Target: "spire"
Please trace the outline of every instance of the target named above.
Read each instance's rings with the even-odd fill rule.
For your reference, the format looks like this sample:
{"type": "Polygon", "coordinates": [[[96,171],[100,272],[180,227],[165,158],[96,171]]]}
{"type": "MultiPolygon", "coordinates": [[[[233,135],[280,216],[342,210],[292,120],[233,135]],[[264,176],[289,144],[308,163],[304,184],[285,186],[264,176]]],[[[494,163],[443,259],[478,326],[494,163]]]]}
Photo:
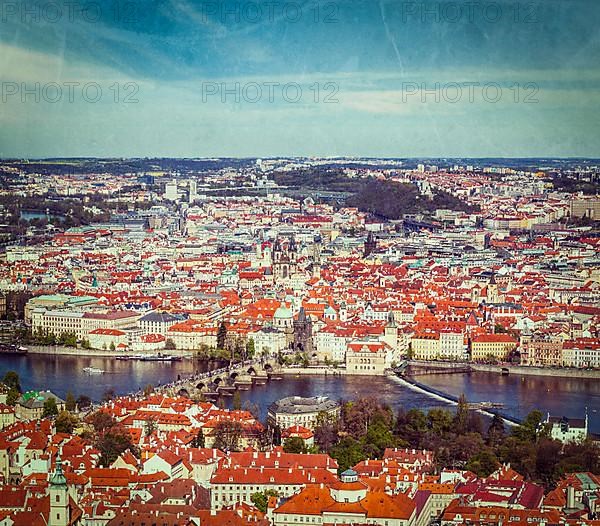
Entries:
{"type": "Polygon", "coordinates": [[[298,322],[305,322],[307,321],[306,312],[303,306],[302,306],[299,311],[298,318],[298,322]]]}
{"type": "Polygon", "coordinates": [[[387,322],[386,326],[392,328],[396,327],[395,318],[395,316],[393,310],[390,309],[387,316],[387,322]]]}
{"type": "Polygon", "coordinates": [[[66,478],[64,475],[62,468],[62,463],[61,459],[59,455],[57,455],[56,462],[55,470],[53,474],[50,479],[50,485],[54,487],[59,486],[67,486],[66,478]]]}
{"type": "Polygon", "coordinates": [[[297,249],[295,238],[295,236],[292,236],[288,246],[288,251],[291,252],[295,252],[297,249]]]}

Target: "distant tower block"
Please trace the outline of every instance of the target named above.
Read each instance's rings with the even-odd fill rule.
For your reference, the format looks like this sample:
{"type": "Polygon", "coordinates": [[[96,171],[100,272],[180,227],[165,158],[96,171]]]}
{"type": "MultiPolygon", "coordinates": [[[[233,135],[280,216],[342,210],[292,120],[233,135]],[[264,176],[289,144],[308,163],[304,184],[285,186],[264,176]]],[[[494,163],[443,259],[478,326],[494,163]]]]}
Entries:
{"type": "Polygon", "coordinates": [[[177,179],[174,179],[165,184],[165,189],[164,198],[168,200],[175,201],[177,201],[178,198],[177,179]]]}
{"type": "Polygon", "coordinates": [[[190,204],[194,202],[197,198],[197,181],[193,179],[189,180],[189,202],[190,204]]]}

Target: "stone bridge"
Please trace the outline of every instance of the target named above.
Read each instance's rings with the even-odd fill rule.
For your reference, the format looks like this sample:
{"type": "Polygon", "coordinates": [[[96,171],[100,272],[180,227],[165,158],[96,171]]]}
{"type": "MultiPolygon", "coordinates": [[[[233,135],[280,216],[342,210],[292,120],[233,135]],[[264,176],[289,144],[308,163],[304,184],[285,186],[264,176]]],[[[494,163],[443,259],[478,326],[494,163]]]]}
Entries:
{"type": "Polygon", "coordinates": [[[209,398],[232,395],[235,390],[248,390],[254,385],[263,385],[272,380],[280,380],[282,368],[275,361],[247,361],[242,363],[238,363],[231,366],[195,375],[163,386],[163,390],[172,395],[178,395],[187,396],[193,399],[202,397],[209,398]]]}

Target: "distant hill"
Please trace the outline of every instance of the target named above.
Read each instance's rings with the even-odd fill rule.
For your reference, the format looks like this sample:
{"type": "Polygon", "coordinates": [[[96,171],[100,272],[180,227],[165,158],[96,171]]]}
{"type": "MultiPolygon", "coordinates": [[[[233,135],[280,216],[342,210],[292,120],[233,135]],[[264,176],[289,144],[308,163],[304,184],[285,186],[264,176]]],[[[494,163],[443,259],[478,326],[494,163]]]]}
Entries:
{"type": "Polygon", "coordinates": [[[362,211],[372,213],[388,219],[399,219],[405,214],[425,213],[434,213],[436,209],[448,209],[469,212],[476,211],[477,207],[472,207],[465,202],[443,191],[434,192],[434,196],[431,200],[421,195],[415,184],[371,179],[361,185],[360,189],[346,201],[348,205],[357,207],[362,211]]]}
{"type": "Polygon", "coordinates": [[[270,175],[278,185],[292,187],[317,189],[331,191],[355,191],[359,182],[347,176],[342,168],[336,167],[315,166],[310,168],[300,168],[296,170],[280,171],[274,172],[270,175]]]}

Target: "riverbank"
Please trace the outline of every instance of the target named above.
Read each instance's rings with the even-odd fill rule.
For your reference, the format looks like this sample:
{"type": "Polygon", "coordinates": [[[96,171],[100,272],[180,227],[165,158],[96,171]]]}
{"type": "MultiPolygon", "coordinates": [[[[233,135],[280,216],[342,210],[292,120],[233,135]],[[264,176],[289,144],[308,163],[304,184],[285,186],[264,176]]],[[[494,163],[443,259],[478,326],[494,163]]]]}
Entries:
{"type": "Polygon", "coordinates": [[[480,364],[472,364],[473,370],[481,372],[489,372],[501,374],[503,368],[507,368],[510,374],[521,375],[559,377],[600,379],[600,371],[570,368],[547,368],[527,366],[504,366],[480,364]]]}
{"type": "MultiPolygon", "coordinates": [[[[136,353],[119,351],[87,349],[59,346],[39,346],[31,345],[27,347],[29,354],[62,355],[84,357],[90,358],[97,357],[103,357],[101,358],[138,355],[154,355],[157,351],[140,351],[136,353]]],[[[185,357],[193,357],[196,352],[189,350],[165,350],[161,353],[185,357]]]]}
{"type": "Polygon", "coordinates": [[[561,377],[595,379],[600,379],[600,371],[596,370],[592,370],[569,368],[550,368],[502,364],[498,365],[481,364],[472,362],[450,362],[438,361],[430,362],[424,361],[410,360],[408,365],[413,365],[421,367],[430,367],[440,369],[448,368],[450,374],[457,365],[463,365],[468,366],[475,371],[502,374],[503,369],[507,369],[509,374],[533,376],[561,377]]]}
{"type": "Polygon", "coordinates": [[[332,369],[325,367],[309,367],[305,368],[297,367],[283,367],[281,370],[281,374],[285,375],[296,376],[310,375],[339,376],[344,376],[349,375],[344,367],[344,369],[335,368],[337,369],[332,369]]]}

